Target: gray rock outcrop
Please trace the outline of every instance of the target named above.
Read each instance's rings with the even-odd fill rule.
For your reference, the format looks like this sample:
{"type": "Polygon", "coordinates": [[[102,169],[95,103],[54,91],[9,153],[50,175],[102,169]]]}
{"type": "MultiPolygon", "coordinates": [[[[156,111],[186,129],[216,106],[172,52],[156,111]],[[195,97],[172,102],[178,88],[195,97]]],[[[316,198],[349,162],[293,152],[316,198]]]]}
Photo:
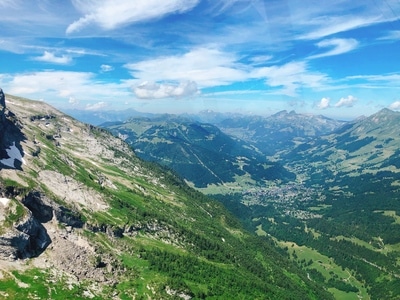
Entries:
{"type": "MultiPolygon", "coordinates": [[[[2,233],[0,235],[0,259],[12,259],[33,257],[44,251],[51,242],[50,238],[47,233],[46,229],[35,219],[30,211],[26,209],[24,217],[20,220],[10,226],[5,227],[4,223],[1,229],[2,233]]],[[[2,207],[0,209],[3,210],[2,214],[7,213],[7,210],[2,207]]]]}
{"type": "Polygon", "coordinates": [[[3,120],[5,112],[6,106],[5,100],[5,96],[2,89],[0,87],[0,118],[1,118],[0,120],[3,120]]]}
{"type": "Polygon", "coordinates": [[[5,100],[5,96],[2,89],[0,87],[0,147],[1,145],[3,132],[4,132],[5,125],[4,123],[6,118],[5,117],[5,111],[6,107],[5,100]]]}

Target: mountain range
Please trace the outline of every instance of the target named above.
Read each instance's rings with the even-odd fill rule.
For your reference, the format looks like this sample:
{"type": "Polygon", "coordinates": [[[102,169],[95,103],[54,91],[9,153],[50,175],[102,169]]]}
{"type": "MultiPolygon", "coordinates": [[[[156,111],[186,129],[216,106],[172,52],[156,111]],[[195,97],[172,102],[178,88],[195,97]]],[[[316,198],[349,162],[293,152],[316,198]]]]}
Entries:
{"type": "Polygon", "coordinates": [[[347,122],[329,118],[319,115],[299,114],[293,111],[288,112],[284,110],[267,117],[255,116],[234,116],[223,120],[216,124],[221,130],[228,134],[242,139],[254,145],[264,153],[272,155],[281,150],[293,148],[297,144],[306,141],[311,138],[313,138],[330,133],[339,128],[347,122]]]}
{"type": "Polygon", "coordinates": [[[208,198],[188,186],[170,170],[138,158],[128,144],[104,130],[78,121],[45,104],[7,95],[7,100],[1,102],[0,127],[0,299],[64,299],[68,297],[75,299],[256,299],[329,299],[333,297],[320,284],[308,279],[307,273],[288,260],[285,253],[272,239],[256,237],[244,229],[239,221],[218,202],[208,198]]]}
{"type": "MultiPolygon", "coordinates": [[[[247,169],[247,177],[255,180],[244,180],[231,169],[223,167],[234,175],[222,183],[208,182],[208,189],[197,184],[198,189],[217,199],[242,220],[246,227],[261,236],[272,237],[282,249],[286,251],[290,259],[309,274],[309,278],[322,285],[338,299],[348,298],[395,299],[400,297],[398,265],[400,238],[399,160],[400,137],[396,130],[400,122],[400,114],[384,108],[376,114],[349,122],[337,121],[320,116],[310,116],[283,111],[267,118],[251,116],[225,115],[206,112],[195,121],[169,115],[169,119],[132,119],[122,123],[107,126],[113,133],[125,137],[133,147],[149,156],[156,154],[159,161],[179,161],[181,165],[188,164],[187,156],[175,148],[182,144],[191,149],[201,146],[199,150],[208,153],[204,149],[221,149],[221,145],[229,145],[229,149],[252,150],[242,154],[251,158],[249,165],[267,164],[272,162],[284,171],[271,180],[261,178],[255,169],[247,169]],[[192,123],[201,128],[195,135],[189,129],[192,123]],[[219,139],[210,138],[210,133],[217,133],[225,138],[219,139]],[[216,124],[200,123],[207,118],[216,124]],[[159,146],[168,144],[171,150],[159,146]],[[185,135],[177,134],[181,130],[185,135]]],[[[210,172],[217,170],[223,157],[209,155],[202,161],[207,161],[210,172]]],[[[193,180],[178,167],[172,163],[168,165],[189,181],[193,180]]],[[[231,153],[225,148],[224,153],[231,153]]]]}
{"type": "Polygon", "coordinates": [[[0,103],[0,299],[40,298],[64,299],[66,295],[79,299],[87,298],[216,299],[400,299],[400,293],[400,187],[400,138],[397,127],[400,122],[400,113],[384,109],[373,115],[348,122],[336,121],[319,116],[309,116],[284,111],[269,117],[246,117],[235,114],[217,114],[209,111],[198,117],[163,115],[132,117],[122,121],[103,124],[104,129],[82,123],[41,102],[9,96],[0,103]],[[164,167],[142,159],[163,163],[164,167]],[[207,192],[211,199],[198,191],[207,192]]]}
{"type": "Polygon", "coordinates": [[[206,187],[211,184],[218,185],[223,185],[228,182],[234,182],[238,180],[250,180],[255,182],[293,179],[293,175],[276,162],[268,161],[263,153],[253,145],[240,139],[228,135],[212,124],[199,122],[179,116],[165,115],[153,118],[131,118],[124,122],[106,123],[101,125],[131,145],[139,157],[149,161],[154,161],[169,167],[174,170],[181,176],[198,187],[206,187]]]}

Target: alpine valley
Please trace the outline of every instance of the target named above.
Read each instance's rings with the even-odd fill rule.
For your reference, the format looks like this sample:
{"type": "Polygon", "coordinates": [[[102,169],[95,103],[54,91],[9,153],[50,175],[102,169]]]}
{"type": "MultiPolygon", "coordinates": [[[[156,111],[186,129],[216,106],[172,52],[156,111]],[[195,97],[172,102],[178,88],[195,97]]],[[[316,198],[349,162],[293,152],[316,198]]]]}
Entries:
{"type": "Polygon", "coordinates": [[[283,111],[268,117],[216,113],[205,111],[197,115],[143,115],[135,111],[92,116],[79,111],[69,113],[84,120],[107,120],[99,127],[82,123],[44,103],[8,95],[0,107],[0,298],[9,299],[154,299],[400,299],[400,135],[397,129],[400,122],[400,113],[384,109],[371,116],[347,122],[283,111]]]}
{"type": "Polygon", "coordinates": [[[225,114],[204,111],[198,115],[134,117],[122,122],[106,123],[102,125],[116,135],[124,139],[135,149],[138,156],[157,162],[171,168],[198,190],[219,201],[241,220],[245,227],[259,236],[273,241],[284,251],[287,258],[307,273],[309,280],[322,286],[337,299],[400,299],[400,189],[400,136],[398,129],[400,122],[400,114],[384,108],[376,114],[349,122],[339,121],[320,116],[305,115],[284,111],[268,117],[225,114]]]}
{"type": "Polygon", "coordinates": [[[289,260],[285,251],[271,238],[258,237],[243,228],[240,222],[217,201],[209,198],[189,186],[170,170],[138,158],[128,144],[104,130],[78,121],[41,102],[37,102],[8,95],[5,102],[3,94],[1,105],[0,130],[0,299],[7,299],[220,299],[330,299],[334,297],[320,283],[310,279],[307,273],[289,260]]]}

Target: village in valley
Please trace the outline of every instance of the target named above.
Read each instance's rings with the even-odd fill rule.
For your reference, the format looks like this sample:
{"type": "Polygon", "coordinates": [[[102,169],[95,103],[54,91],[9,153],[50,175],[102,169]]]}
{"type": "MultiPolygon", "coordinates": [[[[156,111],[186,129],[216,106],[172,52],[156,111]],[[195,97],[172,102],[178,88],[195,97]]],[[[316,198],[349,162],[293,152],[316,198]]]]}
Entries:
{"type": "Polygon", "coordinates": [[[275,210],[279,211],[282,215],[286,215],[300,219],[321,218],[321,215],[307,209],[309,207],[314,205],[317,201],[322,203],[325,199],[325,196],[315,188],[307,187],[300,183],[288,183],[290,184],[276,185],[270,187],[254,188],[249,189],[242,192],[242,203],[248,206],[256,205],[263,206],[273,206],[275,210]]]}

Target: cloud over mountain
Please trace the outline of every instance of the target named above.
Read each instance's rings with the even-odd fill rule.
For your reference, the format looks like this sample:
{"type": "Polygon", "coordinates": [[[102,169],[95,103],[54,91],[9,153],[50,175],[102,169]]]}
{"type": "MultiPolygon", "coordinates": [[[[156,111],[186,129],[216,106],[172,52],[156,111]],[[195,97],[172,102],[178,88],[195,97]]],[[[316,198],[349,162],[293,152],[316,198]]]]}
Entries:
{"type": "Polygon", "coordinates": [[[321,99],[316,105],[317,108],[320,109],[325,109],[330,107],[330,99],[325,97],[321,99]]]}
{"type": "Polygon", "coordinates": [[[351,95],[350,95],[346,97],[342,97],[334,106],[337,107],[344,107],[342,106],[348,107],[352,107],[358,99],[351,95]]]}
{"type": "Polygon", "coordinates": [[[143,99],[156,99],[172,97],[189,97],[195,95],[199,93],[196,82],[190,81],[185,81],[187,82],[182,82],[177,85],[167,84],[160,84],[152,82],[144,82],[137,86],[133,89],[134,93],[138,98],[143,99]]]}

